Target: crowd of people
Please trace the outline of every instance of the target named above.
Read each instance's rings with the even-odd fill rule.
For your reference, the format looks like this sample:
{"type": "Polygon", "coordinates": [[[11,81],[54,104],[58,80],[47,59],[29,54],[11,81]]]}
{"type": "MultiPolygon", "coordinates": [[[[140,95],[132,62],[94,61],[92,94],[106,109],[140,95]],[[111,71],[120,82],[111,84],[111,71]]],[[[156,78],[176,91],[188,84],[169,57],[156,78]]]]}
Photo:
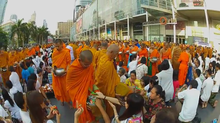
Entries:
{"type": "Polygon", "coordinates": [[[74,116],[74,123],[89,123],[103,121],[106,123],[125,123],[129,122],[142,123],[172,123],[191,122],[199,119],[197,116],[197,109],[199,105],[205,109],[209,103],[214,108],[217,106],[218,102],[215,98],[219,91],[220,81],[220,56],[213,48],[193,45],[177,44],[165,42],[161,42],[140,41],[136,40],[130,41],[114,41],[106,40],[102,41],[68,42],[64,42],[60,39],[56,39],[53,44],[39,46],[39,45],[27,48],[12,49],[6,52],[2,47],[0,51],[0,68],[2,97],[2,101],[0,107],[0,121],[19,123],[52,123],[53,117],[56,117],[56,122],[60,123],[61,114],[56,106],[52,106],[44,87],[45,84],[52,84],[54,96],[63,105],[67,104],[71,108],[77,109],[74,116]]]}

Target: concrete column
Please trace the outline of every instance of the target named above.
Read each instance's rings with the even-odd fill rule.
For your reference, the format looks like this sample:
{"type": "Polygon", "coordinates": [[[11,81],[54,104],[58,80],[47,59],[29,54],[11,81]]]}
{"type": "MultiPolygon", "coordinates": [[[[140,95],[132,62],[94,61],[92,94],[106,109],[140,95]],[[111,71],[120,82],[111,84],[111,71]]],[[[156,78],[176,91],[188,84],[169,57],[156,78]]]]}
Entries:
{"type": "MultiPolygon", "coordinates": [[[[173,24],[173,31],[174,39],[174,43],[176,43],[176,24],[173,24]]],[[[174,20],[175,18],[175,13],[173,3],[172,5],[172,16],[174,20]]]]}
{"type": "Polygon", "coordinates": [[[134,39],[134,31],[133,26],[135,25],[131,24],[130,31],[131,38],[134,39]]]}
{"type": "Polygon", "coordinates": [[[114,37],[115,41],[117,37],[116,35],[117,35],[116,29],[117,31],[116,24],[116,20],[114,23],[114,37]]]}
{"type": "Polygon", "coordinates": [[[98,40],[100,40],[100,24],[98,24],[98,40]]]}
{"type": "Polygon", "coordinates": [[[206,1],[204,1],[204,6],[205,10],[204,8],[205,14],[205,16],[207,28],[208,32],[207,43],[211,42],[210,41],[210,33],[209,20],[207,10],[206,1]]]}
{"type": "MultiPolygon", "coordinates": [[[[147,41],[149,41],[149,34],[148,30],[149,30],[148,26],[144,27],[146,28],[145,31],[145,36],[147,41]]],[[[146,12],[146,22],[148,22],[148,18],[149,16],[147,10],[146,12]]]]}
{"type": "Polygon", "coordinates": [[[105,39],[107,39],[107,24],[105,22],[105,39]]]}
{"type": "Polygon", "coordinates": [[[129,19],[129,15],[127,15],[127,35],[128,39],[127,40],[131,39],[130,38],[130,32],[129,19]]]}

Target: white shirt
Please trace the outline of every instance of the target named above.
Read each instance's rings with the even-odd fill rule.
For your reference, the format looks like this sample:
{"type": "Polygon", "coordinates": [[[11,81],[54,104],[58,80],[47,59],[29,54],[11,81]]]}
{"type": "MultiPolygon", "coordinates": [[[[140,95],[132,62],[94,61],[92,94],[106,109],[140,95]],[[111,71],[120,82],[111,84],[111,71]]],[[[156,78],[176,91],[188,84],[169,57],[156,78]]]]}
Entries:
{"type": "Polygon", "coordinates": [[[41,88],[41,84],[40,81],[42,80],[39,81],[40,78],[38,74],[37,75],[37,80],[35,88],[37,90],[39,90],[40,86],[41,88]]]}
{"type": "Polygon", "coordinates": [[[165,92],[165,98],[166,98],[165,102],[170,101],[173,97],[174,90],[173,83],[173,69],[171,64],[169,60],[169,67],[171,67],[167,70],[163,70],[159,73],[155,75],[158,77],[159,81],[159,83],[157,84],[161,85],[161,86],[165,92]]]}
{"type": "Polygon", "coordinates": [[[200,57],[199,55],[198,59],[200,63],[200,66],[198,67],[202,68],[203,62],[201,55],[200,57]]]}
{"type": "Polygon", "coordinates": [[[136,70],[138,61],[136,60],[134,60],[130,62],[129,65],[129,70],[128,75],[130,75],[130,72],[134,70],[136,70]]]}
{"type": "Polygon", "coordinates": [[[179,115],[179,120],[183,122],[187,122],[191,121],[195,118],[198,105],[199,101],[200,91],[196,90],[198,89],[191,88],[193,89],[185,90],[183,91],[178,93],[178,98],[180,99],[184,99],[181,111],[179,115]]]}
{"type": "Polygon", "coordinates": [[[69,45],[67,45],[66,48],[70,50],[71,60],[72,62],[74,59],[74,53],[73,48],[69,45]]]}
{"type": "Polygon", "coordinates": [[[8,109],[11,113],[11,116],[18,119],[19,120],[21,120],[21,118],[19,110],[20,110],[18,106],[17,106],[15,102],[14,101],[14,106],[12,107],[7,99],[4,103],[4,107],[8,109]]]}
{"type": "Polygon", "coordinates": [[[14,94],[18,92],[17,88],[15,88],[14,86],[9,90],[9,94],[14,101],[14,94]]]}
{"type": "Polygon", "coordinates": [[[202,93],[201,97],[202,101],[208,101],[210,97],[211,93],[214,83],[211,77],[208,78],[203,82],[202,87],[202,93]]]}
{"type": "Polygon", "coordinates": [[[215,75],[214,79],[213,80],[215,81],[215,85],[213,87],[212,92],[217,93],[219,91],[220,81],[220,71],[219,69],[215,75]]]}
{"type": "Polygon", "coordinates": [[[216,58],[214,57],[213,56],[210,60],[210,62],[216,61],[216,58]]]}
{"type": "Polygon", "coordinates": [[[140,80],[144,75],[148,73],[148,67],[144,64],[140,63],[142,64],[137,65],[136,71],[136,75],[137,79],[139,79],[140,80]]]}
{"type": "Polygon", "coordinates": [[[202,82],[200,78],[199,77],[195,79],[197,82],[198,83],[197,90],[199,90],[199,92],[201,92],[202,82]]]}
{"type": "Polygon", "coordinates": [[[2,106],[1,104],[0,106],[0,117],[5,118],[9,116],[2,106]]]}
{"type": "MultiPolygon", "coordinates": [[[[37,69],[35,64],[34,63],[31,67],[34,69],[34,73],[37,74],[37,69]]],[[[32,61],[33,61],[33,60],[32,59],[32,61]]]]}
{"type": "Polygon", "coordinates": [[[208,70],[210,61],[210,59],[211,58],[207,57],[205,59],[205,69],[208,70]]]}
{"type": "Polygon", "coordinates": [[[15,72],[11,72],[11,74],[9,78],[9,79],[12,83],[14,88],[15,87],[19,92],[23,92],[23,91],[20,81],[18,74],[15,72]]]}
{"type": "Polygon", "coordinates": [[[41,60],[42,59],[38,56],[37,55],[35,59],[36,61],[36,67],[38,68],[40,64],[41,60]]]}
{"type": "Polygon", "coordinates": [[[28,110],[27,112],[20,110],[20,115],[23,122],[24,123],[31,123],[31,119],[30,118],[28,110]]]}
{"type": "Polygon", "coordinates": [[[120,82],[125,83],[126,79],[127,79],[125,75],[122,75],[120,78],[120,82]]]}

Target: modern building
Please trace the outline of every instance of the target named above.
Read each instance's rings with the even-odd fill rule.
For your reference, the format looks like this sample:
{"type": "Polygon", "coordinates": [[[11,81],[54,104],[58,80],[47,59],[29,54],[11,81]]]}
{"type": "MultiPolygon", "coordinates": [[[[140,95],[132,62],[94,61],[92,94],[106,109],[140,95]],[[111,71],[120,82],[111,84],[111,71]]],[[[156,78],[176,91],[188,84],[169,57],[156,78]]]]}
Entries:
{"type": "Polygon", "coordinates": [[[60,38],[64,40],[69,40],[70,36],[70,32],[72,25],[73,27],[73,22],[74,21],[70,20],[66,22],[58,22],[58,30],[56,31],[56,35],[60,38]]]}
{"type": "Polygon", "coordinates": [[[7,4],[8,0],[0,0],[0,26],[2,24],[4,19],[5,11],[7,4]]]}
{"type": "Polygon", "coordinates": [[[156,41],[167,41],[172,42],[192,44],[196,43],[208,46],[213,46],[220,51],[220,15],[220,9],[217,4],[218,0],[104,0],[96,0],[92,2],[89,8],[86,9],[81,16],[76,18],[76,38],[79,40],[85,40],[84,38],[92,40],[95,39],[103,39],[108,38],[117,40],[118,39],[123,40],[134,39],[156,41]]]}
{"type": "Polygon", "coordinates": [[[75,0],[75,3],[73,13],[73,21],[75,21],[77,17],[81,16],[83,12],[84,12],[86,7],[90,4],[91,4],[93,0],[75,0]]]}
{"type": "Polygon", "coordinates": [[[46,20],[43,20],[43,25],[46,29],[47,28],[47,24],[46,20]]]}
{"type": "Polygon", "coordinates": [[[30,18],[29,23],[36,23],[36,12],[34,11],[34,12],[31,16],[31,20],[30,18]]]}
{"type": "Polygon", "coordinates": [[[10,20],[16,22],[17,22],[17,15],[16,14],[12,14],[10,17],[10,20]]]}

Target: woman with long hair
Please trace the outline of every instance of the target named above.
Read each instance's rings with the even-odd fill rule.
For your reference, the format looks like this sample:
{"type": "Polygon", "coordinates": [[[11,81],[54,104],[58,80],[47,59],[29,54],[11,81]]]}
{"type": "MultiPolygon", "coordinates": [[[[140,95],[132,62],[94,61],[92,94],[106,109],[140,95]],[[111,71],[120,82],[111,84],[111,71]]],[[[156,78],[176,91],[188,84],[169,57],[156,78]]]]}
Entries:
{"type": "Polygon", "coordinates": [[[15,120],[21,122],[22,121],[21,118],[19,110],[20,110],[18,106],[17,106],[9,95],[6,89],[2,88],[2,94],[4,101],[4,107],[9,110],[14,121],[15,120]]]}
{"type": "Polygon", "coordinates": [[[45,111],[42,109],[45,109],[47,107],[44,102],[44,97],[37,91],[31,91],[27,93],[27,103],[29,110],[30,116],[32,123],[53,123],[50,119],[54,117],[55,114],[56,116],[57,123],[60,123],[60,115],[58,111],[55,112],[54,110],[50,110],[50,112],[48,116],[46,116],[45,111]]]}
{"type": "MultiPolygon", "coordinates": [[[[97,92],[98,95],[97,98],[104,99],[108,101],[112,107],[114,111],[114,115],[115,117],[112,121],[112,123],[126,123],[130,121],[137,121],[141,122],[143,118],[142,112],[144,104],[144,99],[140,94],[136,93],[132,93],[125,97],[125,107],[126,109],[124,113],[120,116],[118,114],[116,108],[114,104],[116,104],[121,105],[120,101],[116,98],[110,97],[104,95],[100,92],[97,92]]],[[[104,118],[105,122],[109,122],[110,121],[106,121],[104,118]]]]}
{"type": "Polygon", "coordinates": [[[155,85],[151,90],[150,99],[146,102],[145,106],[146,110],[144,113],[145,113],[144,116],[144,117],[146,121],[144,122],[150,122],[151,119],[156,113],[157,112],[166,107],[164,100],[165,100],[165,91],[163,91],[162,87],[159,85],[155,85]]]}

